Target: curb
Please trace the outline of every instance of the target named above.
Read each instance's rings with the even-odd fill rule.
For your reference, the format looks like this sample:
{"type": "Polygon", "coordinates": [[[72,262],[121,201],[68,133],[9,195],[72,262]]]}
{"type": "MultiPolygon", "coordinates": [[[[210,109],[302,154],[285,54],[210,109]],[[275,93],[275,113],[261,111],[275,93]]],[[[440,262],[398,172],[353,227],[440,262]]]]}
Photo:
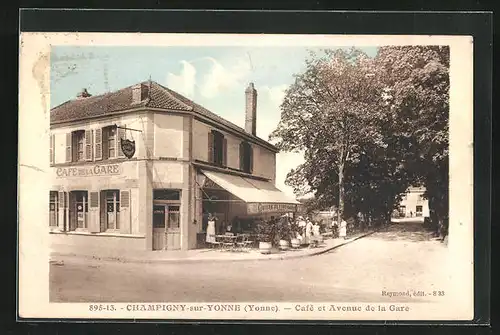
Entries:
{"type": "Polygon", "coordinates": [[[130,258],[108,257],[98,257],[86,255],[79,255],[72,253],[64,253],[52,252],[50,256],[65,256],[102,261],[109,261],[125,263],[148,264],[161,264],[189,263],[212,262],[251,262],[258,261],[281,260],[304,258],[318,255],[326,253],[357,240],[373,234],[379,229],[360,235],[351,239],[346,240],[342,243],[310,253],[299,255],[285,255],[276,257],[270,256],[262,258],[238,259],[221,259],[217,258],[195,259],[185,259],[181,258],[171,259],[136,259],[130,258]]]}

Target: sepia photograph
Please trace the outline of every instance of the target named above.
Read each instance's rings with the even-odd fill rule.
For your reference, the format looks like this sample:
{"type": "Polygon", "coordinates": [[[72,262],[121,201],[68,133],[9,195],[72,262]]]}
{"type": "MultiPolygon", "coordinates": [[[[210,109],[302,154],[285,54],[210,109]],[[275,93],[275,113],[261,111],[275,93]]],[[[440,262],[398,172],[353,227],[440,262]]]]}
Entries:
{"type": "Polygon", "coordinates": [[[472,38],[465,36],[302,36],[258,35],[26,33],[21,36],[21,96],[25,97],[20,105],[20,300],[29,316],[94,318],[261,319],[471,319],[473,315],[472,102],[472,38]],[[47,300],[33,307],[34,299],[47,300]],[[40,204],[28,206],[35,197],[40,204]]]}

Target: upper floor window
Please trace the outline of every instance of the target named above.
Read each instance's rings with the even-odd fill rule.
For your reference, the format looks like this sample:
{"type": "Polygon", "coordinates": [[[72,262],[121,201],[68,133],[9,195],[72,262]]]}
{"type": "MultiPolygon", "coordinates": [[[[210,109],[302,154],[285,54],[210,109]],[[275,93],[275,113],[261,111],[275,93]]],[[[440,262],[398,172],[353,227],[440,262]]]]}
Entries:
{"type": "Polygon", "coordinates": [[[222,133],[217,131],[213,130],[209,133],[208,144],[208,158],[209,162],[221,166],[227,166],[227,140],[222,133]]]}
{"type": "Polygon", "coordinates": [[[115,158],[116,156],[117,144],[117,130],[116,126],[110,126],[102,129],[103,133],[102,132],[103,138],[103,146],[104,150],[103,151],[103,159],[115,158]]]}
{"type": "Polygon", "coordinates": [[[239,151],[240,157],[240,170],[241,170],[247,173],[252,173],[253,169],[253,150],[251,146],[248,142],[241,142],[239,151]]]}
{"type": "Polygon", "coordinates": [[[83,130],[77,130],[79,131],[74,131],[72,134],[73,149],[72,156],[72,161],[75,162],[80,161],[84,161],[85,159],[84,155],[85,153],[85,131],[83,130]]]}
{"type": "MultiPolygon", "coordinates": [[[[92,160],[92,132],[89,130],[78,130],[66,134],[66,162],[77,162],[81,161],[92,160]]],[[[54,153],[52,148],[52,150],[52,156],[54,153]]]]}

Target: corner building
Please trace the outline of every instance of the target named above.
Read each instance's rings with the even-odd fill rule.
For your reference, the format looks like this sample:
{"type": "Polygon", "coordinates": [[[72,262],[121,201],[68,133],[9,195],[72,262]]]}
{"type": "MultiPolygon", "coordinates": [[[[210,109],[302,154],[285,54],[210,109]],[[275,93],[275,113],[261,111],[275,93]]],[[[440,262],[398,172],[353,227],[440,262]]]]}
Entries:
{"type": "Polygon", "coordinates": [[[207,213],[216,213],[219,231],[236,217],[243,231],[252,220],[296,211],[297,201],[288,197],[275,187],[276,147],[256,136],[257,92],[251,83],[245,91],[245,129],[239,127],[175,92],[151,80],[104,95],[92,96],[85,89],[75,98],[51,109],[50,160],[53,180],[50,192],[49,223],[52,243],[70,244],[81,248],[98,248],[107,247],[130,250],[185,250],[200,247],[205,238],[207,213]],[[128,140],[134,145],[133,155],[125,156],[122,142],[128,140]]]}

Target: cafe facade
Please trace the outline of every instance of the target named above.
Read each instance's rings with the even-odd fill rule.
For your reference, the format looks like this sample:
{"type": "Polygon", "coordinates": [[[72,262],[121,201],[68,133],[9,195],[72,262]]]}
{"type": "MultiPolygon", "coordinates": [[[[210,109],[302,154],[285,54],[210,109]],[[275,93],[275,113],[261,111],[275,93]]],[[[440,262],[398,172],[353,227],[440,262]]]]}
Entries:
{"type": "Polygon", "coordinates": [[[296,212],[298,203],[275,187],[277,148],[256,136],[257,92],[251,83],[242,95],[245,99],[245,128],[241,128],[177,93],[153,81],[147,81],[96,97],[83,90],[76,98],[51,109],[50,156],[52,186],[49,192],[49,225],[52,242],[58,244],[69,244],[84,248],[110,248],[132,250],[186,250],[202,247],[208,213],[215,214],[220,230],[232,222],[250,222],[255,219],[296,212]]]}

